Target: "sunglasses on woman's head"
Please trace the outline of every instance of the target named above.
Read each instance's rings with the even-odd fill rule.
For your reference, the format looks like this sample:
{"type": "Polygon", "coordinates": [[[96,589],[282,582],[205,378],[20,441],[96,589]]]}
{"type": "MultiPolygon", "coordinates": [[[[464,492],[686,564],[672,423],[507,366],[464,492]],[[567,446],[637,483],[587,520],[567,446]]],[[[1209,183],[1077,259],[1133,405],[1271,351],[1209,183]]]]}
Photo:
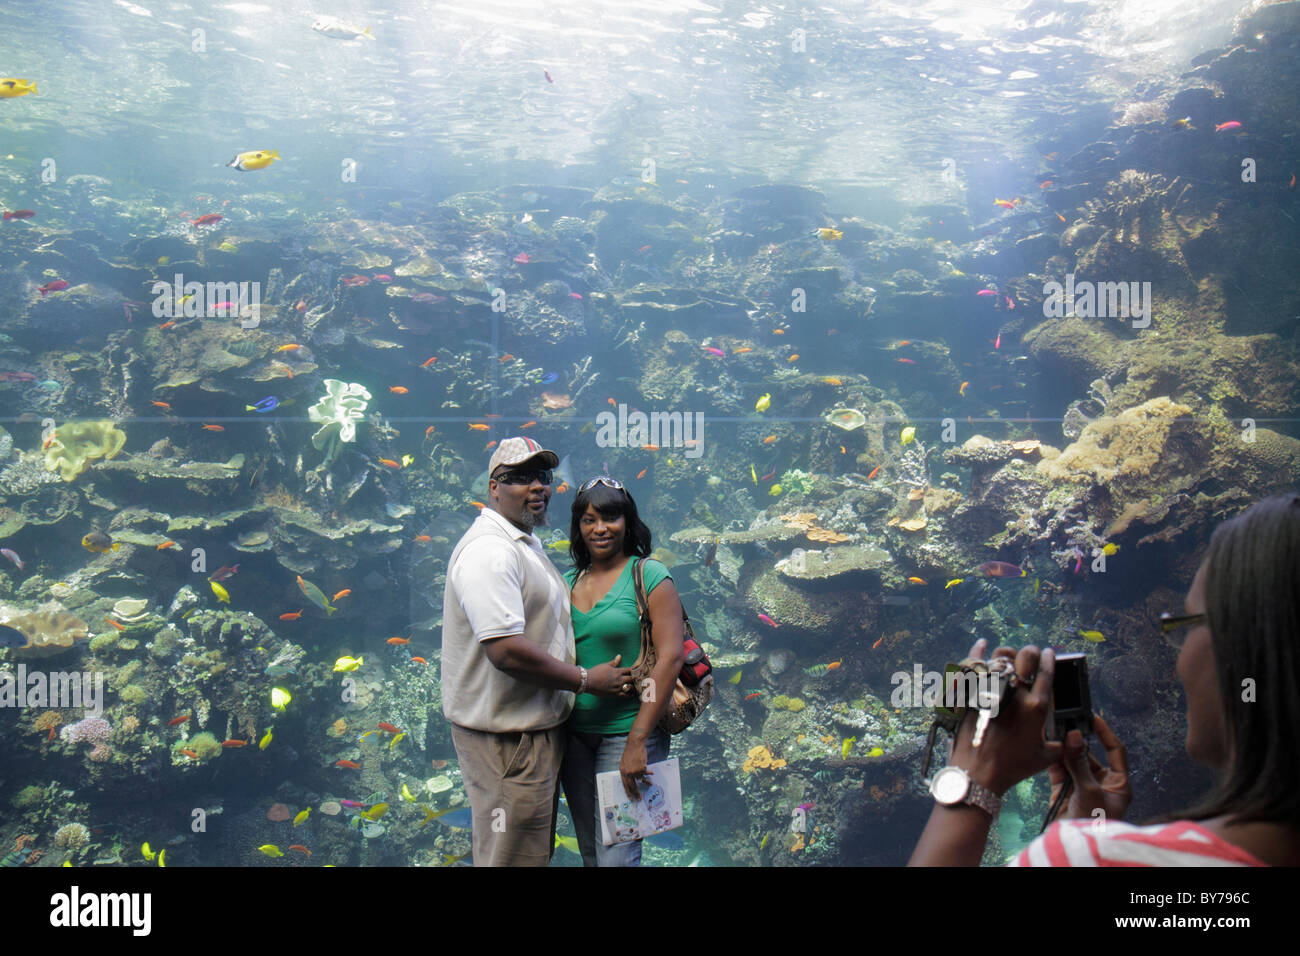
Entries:
{"type": "Polygon", "coordinates": [[[624,490],[623,484],[615,479],[604,476],[597,476],[590,479],[579,488],[580,493],[586,492],[599,483],[616,490],[624,490]]]}

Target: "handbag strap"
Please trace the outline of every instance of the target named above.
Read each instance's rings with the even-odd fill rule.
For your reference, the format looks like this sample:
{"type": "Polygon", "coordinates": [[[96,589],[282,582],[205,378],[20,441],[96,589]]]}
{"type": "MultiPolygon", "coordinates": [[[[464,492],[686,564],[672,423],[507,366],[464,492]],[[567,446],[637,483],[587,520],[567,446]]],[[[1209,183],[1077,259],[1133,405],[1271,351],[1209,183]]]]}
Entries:
{"type": "Polygon", "coordinates": [[[635,595],[636,599],[640,624],[641,644],[641,660],[647,660],[653,653],[653,645],[651,637],[651,623],[648,606],[648,601],[644,586],[643,558],[638,557],[634,559],[633,575],[635,595]]]}

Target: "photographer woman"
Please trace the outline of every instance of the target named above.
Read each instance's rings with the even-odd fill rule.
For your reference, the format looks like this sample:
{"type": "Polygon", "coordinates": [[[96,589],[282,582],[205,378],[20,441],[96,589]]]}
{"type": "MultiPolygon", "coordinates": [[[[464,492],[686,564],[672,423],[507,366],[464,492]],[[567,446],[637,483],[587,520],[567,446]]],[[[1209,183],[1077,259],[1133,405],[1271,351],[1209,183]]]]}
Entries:
{"type": "MultiPolygon", "coordinates": [[[[976,716],[968,713],[949,761],[966,775],[949,771],[944,802],[936,804],[909,865],[978,865],[1000,796],[1022,779],[1049,768],[1054,800],[1069,776],[1074,789],[1058,821],[1019,855],[1016,865],[1051,866],[1300,865],[1300,751],[1295,744],[1300,721],[1300,495],[1290,494],[1264,500],[1217,529],[1188,593],[1184,614],[1161,617],[1166,639],[1181,649],[1175,669],[1187,695],[1187,755],[1216,771],[1215,787],[1196,805],[1143,827],[1119,822],[1131,799],[1125,749],[1104,719],[1093,717],[1097,735],[1106,750],[1109,767],[1100,766],[1077,729],[1062,743],[1044,741],[1043,726],[1051,705],[1054,656],[1051,650],[999,648],[993,655],[1013,660],[1019,686],[989,725],[979,748],[971,746],[976,716]],[[1093,811],[1104,810],[1104,826],[1097,826],[1093,811]]],[[[979,641],[971,654],[982,658],[985,642],[979,641]]]]}

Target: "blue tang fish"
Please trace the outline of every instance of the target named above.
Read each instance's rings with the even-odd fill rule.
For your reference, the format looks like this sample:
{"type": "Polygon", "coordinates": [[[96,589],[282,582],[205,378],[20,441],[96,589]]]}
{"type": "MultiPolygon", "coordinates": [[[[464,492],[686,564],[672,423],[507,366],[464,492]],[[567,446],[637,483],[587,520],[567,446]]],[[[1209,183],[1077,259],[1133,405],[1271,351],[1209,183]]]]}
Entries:
{"type": "Polygon", "coordinates": [[[266,413],[272,411],[280,405],[278,398],[273,395],[265,398],[254,405],[245,405],[246,411],[254,411],[260,413],[266,413]]]}

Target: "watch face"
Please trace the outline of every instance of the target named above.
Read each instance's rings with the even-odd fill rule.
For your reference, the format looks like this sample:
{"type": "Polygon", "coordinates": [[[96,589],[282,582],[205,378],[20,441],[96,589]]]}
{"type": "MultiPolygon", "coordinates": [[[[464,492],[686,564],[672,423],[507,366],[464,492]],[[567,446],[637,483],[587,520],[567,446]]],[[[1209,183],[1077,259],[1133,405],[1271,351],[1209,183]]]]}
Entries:
{"type": "Polygon", "coordinates": [[[932,792],[939,803],[946,805],[953,805],[959,803],[965,796],[968,790],[969,782],[967,776],[959,767],[945,767],[935,776],[932,786],[932,792]]]}

